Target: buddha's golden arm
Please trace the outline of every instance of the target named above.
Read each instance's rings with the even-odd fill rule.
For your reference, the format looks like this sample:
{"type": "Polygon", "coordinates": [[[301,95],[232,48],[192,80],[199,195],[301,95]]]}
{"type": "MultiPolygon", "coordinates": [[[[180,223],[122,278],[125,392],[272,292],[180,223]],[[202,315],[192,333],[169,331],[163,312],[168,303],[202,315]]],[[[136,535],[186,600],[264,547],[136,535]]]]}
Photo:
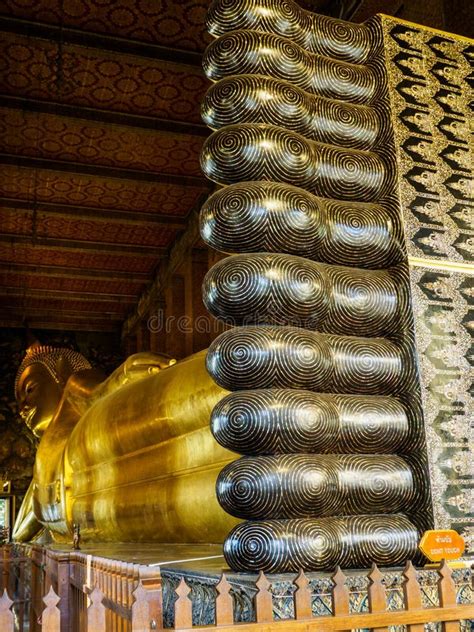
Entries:
{"type": "Polygon", "coordinates": [[[15,522],[12,534],[12,538],[14,541],[23,542],[31,541],[39,532],[43,527],[34,514],[33,507],[34,482],[32,481],[29,486],[24,498],[17,516],[15,522]]]}
{"type": "Polygon", "coordinates": [[[140,380],[171,366],[177,361],[164,355],[151,352],[141,352],[129,356],[111,375],[104,379],[103,373],[95,369],[86,369],[72,375],[67,382],[64,391],[63,402],[69,402],[77,411],[80,416],[97,400],[132,382],[140,380]]]}

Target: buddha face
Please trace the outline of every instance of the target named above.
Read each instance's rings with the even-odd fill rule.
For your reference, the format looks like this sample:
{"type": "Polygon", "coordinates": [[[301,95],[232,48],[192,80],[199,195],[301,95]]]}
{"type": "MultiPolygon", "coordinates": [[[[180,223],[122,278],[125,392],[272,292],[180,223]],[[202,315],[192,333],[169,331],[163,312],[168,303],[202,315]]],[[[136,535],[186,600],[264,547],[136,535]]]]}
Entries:
{"type": "Polygon", "coordinates": [[[18,383],[17,392],[17,401],[19,409],[19,413],[23,420],[35,435],[39,437],[49,425],[59,405],[62,395],[63,390],[60,384],[57,383],[45,366],[39,363],[33,363],[24,370],[18,383]]]}

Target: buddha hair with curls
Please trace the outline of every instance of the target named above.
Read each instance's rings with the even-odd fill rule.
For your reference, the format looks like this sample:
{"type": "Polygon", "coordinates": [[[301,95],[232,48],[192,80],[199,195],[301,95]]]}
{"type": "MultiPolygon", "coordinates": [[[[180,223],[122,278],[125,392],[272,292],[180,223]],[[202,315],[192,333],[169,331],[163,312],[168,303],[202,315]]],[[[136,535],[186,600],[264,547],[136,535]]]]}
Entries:
{"type": "Polygon", "coordinates": [[[61,348],[44,345],[35,344],[28,348],[17,372],[15,380],[15,394],[18,398],[18,386],[21,376],[26,368],[34,364],[42,364],[48,371],[56,382],[60,384],[60,377],[57,370],[57,364],[60,358],[65,358],[74,373],[80,370],[93,368],[83,355],[68,348],[61,348]]]}

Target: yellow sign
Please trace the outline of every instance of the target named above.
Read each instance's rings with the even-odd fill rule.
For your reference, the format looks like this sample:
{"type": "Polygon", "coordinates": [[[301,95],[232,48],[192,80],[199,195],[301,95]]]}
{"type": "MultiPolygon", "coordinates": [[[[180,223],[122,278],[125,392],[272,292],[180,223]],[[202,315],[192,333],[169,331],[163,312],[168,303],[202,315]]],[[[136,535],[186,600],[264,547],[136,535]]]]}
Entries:
{"type": "Polygon", "coordinates": [[[461,557],[465,548],[465,540],[455,530],[429,530],[424,532],[420,542],[419,547],[423,554],[432,562],[437,562],[444,559],[448,561],[457,559],[461,557]]]}

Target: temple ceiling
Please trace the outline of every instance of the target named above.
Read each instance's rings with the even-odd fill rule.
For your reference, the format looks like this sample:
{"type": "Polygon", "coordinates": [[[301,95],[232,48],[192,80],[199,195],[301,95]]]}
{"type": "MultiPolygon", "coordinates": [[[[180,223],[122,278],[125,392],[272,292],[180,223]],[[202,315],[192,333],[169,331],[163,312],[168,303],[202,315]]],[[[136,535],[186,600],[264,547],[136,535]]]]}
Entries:
{"type": "Polygon", "coordinates": [[[208,86],[201,69],[201,52],[209,41],[204,25],[207,1],[165,2],[148,1],[102,2],[87,0],[8,0],[2,4],[0,58],[0,239],[2,326],[17,326],[26,318],[33,327],[102,330],[118,329],[186,224],[190,212],[198,206],[211,188],[199,169],[199,155],[207,130],[200,120],[199,104],[208,86]]]}
{"type": "MultiPolygon", "coordinates": [[[[208,131],[200,119],[200,102],[209,84],[201,69],[201,53],[210,40],[204,28],[208,0],[4,0],[0,12],[0,277],[1,327],[19,326],[26,318],[32,327],[117,331],[187,225],[187,221],[212,188],[199,169],[199,153],[208,131]]],[[[380,0],[340,1],[305,0],[306,8],[360,21],[379,11],[401,14],[402,2],[380,0]]],[[[417,5],[427,16],[423,23],[441,28],[436,11],[444,4],[441,0],[429,4],[412,0],[403,5],[416,14],[417,5]]]]}

